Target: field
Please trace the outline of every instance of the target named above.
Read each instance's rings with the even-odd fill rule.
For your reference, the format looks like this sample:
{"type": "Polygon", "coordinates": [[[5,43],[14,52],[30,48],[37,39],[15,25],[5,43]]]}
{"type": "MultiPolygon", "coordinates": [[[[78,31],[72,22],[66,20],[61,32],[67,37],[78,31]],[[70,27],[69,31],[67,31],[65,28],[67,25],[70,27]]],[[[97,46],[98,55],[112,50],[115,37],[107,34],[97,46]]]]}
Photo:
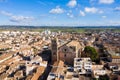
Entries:
{"type": "Polygon", "coordinates": [[[55,32],[60,32],[58,31],[65,32],[76,33],[80,33],[91,32],[95,32],[106,31],[119,32],[120,32],[120,27],[116,28],[101,28],[97,27],[99,28],[93,27],[88,27],[90,28],[86,27],[30,27],[32,26],[28,27],[29,26],[25,27],[26,26],[18,27],[13,27],[9,26],[11,27],[0,27],[0,32],[3,31],[9,31],[7,30],[12,31],[34,31],[41,32],[48,29],[49,30],[55,32]]]}

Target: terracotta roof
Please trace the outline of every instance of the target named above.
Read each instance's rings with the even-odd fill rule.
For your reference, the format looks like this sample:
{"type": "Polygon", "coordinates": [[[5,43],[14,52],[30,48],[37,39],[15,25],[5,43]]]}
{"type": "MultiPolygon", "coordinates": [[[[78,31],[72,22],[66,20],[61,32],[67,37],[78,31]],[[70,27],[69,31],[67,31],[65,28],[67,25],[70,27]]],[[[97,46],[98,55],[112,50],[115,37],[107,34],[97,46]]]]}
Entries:
{"type": "Polygon", "coordinates": [[[32,75],[28,75],[26,79],[27,80],[32,80],[30,79],[34,76],[32,75]]]}
{"type": "Polygon", "coordinates": [[[0,45],[0,49],[5,48],[10,48],[10,46],[5,44],[1,44],[3,45],[0,45]]]}
{"type": "Polygon", "coordinates": [[[4,54],[0,56],[0,61],[13,55],[14,54],[8,53],[6,54],[4,54]]]}
{"type": "Polygon", "coordinates": [[[7,79],[8,74],[4,73],[0,75],[0,78],[4,80],[6,77],[7,79]]]}
{"type": "Polygon", "coordinates": [[[22,77],[23,75],[23,71],[21,70],[22,71],[17,71],[14,76],[18,77],[22,77]]]}
{"type": "MultiPolygon", "coordinates": [[[[20,62],[18,61],[17,61],[16,57],[18,56],[11,58],[7,60],[0,64],[8,65],[14,61],[15,62],[20,62]]],[[[19,56],[18,58],[20,58],[19,56]]]]}
{"type": "Polygon", "coordinates": [[[92,65],[92,70],[102,69],[103,67],[103,65],[92,65]]]}
{"type": "Polygon", "coordinates": [[[74,40],[73,40],[66,45],[71,46],[77,46],[81,44],[77,41],[75,40],[74,40]]]}
{"type": "Polygon", "coordinates": [[[112,56],[112,59],[120,59],[120,56],[112,56]]]}
{"type": "Polygon", "coordinates": [[[33,76],[31,80],[38,80],[39,78],[42,74],[43,72],[44,74],[45,67],[39,66],[37,69],[37,71],[33,76]]]}
{"type": "Polygon", "coordinates": [[[63,61],[59,61],[59,62],[58,66],[61,68],[57,68],[56,74],[57,73],[62,73],[63,72],[64,62],[63,61]]]}
{"type": "Polygon", "coordinates": [[[31,80],[33,76],[34,75],[28,75],[26,79],[27,80],[31,80]]]}
{"type": "MultiPolygon", "coordinates": [[[[51,71],[52,73],[56,72],[57,68],[58,67],[53,67],[51,71]]],[[[58,62],[59,63],[57,60],[56,62],[54,62],[53,66],[58,66],[58,62]]]]}
{"type": "Polygon", "coordinates": [[[76,40],[71,40],[62,45],[57,48],[59,49],[63,46],[65,45],[70,46],[76,46],[78,48],[82,47],[81,46],[80,42],[76,40]]]}
{"type": "Polygon", "coordinates": [[[64,66],[64,62],[62,61],[57,62],[57,60],[53,65],[53,67],[51,71],[53,73],[62,73],[63,71],[64,66]]]}

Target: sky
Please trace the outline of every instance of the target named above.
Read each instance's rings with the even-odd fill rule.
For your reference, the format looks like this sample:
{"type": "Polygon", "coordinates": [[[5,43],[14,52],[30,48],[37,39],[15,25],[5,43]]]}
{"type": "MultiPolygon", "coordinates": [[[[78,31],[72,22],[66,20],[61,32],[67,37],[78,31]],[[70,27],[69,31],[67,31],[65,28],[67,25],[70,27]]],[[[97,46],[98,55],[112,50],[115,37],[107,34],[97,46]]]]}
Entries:
{"type": "Polygon", "coordinates": [[[102,26],[120,25],[120,0],[0,0],[0,25],[25,25],[42,26],[102,26]]]}

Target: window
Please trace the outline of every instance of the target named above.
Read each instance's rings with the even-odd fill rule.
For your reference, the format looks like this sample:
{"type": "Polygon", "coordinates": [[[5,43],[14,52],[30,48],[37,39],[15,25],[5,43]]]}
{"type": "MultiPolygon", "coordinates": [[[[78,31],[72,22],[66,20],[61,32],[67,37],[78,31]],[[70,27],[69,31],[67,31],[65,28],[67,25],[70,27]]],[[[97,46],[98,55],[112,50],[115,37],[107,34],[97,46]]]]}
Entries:
{"type": "Polygon", "coordinates": [[[67,50],[68,49],[64,49],[65,53],[67,50]]]}
{"type": "Polygon", "coordinates": [[[54,55],[56,55],[55,51],[53,54],[54,55]]]}
{"type": "Polygon", "coordinates": [[[63,52],[67,52],[67,51],[66,47],[64,50],[63,48],[63,52]]]}
{"type": "Polygon", "coordinates": [[[81,61],[83,59],[77,59],[77,61],[81,61]]]}
{"type": "Polygon", "coordinates": [[[80,70],[79,68],[79,72],[82,72],[81,68],[80,70]]]}
{"type": "Polygon", "coordinates": [[[64,54],[64,57],[66,57],[66,54],[64,54]]]}

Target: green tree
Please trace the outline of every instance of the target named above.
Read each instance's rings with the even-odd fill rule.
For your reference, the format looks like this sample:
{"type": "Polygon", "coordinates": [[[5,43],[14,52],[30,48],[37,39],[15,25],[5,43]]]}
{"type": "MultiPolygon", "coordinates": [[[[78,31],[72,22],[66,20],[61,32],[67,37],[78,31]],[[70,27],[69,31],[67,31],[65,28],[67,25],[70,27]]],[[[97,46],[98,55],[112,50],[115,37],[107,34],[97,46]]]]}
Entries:
{"type": "Polygon", "coordinates": [[[92,61],[94,61],[98,60],[98,54],[95,49],[94,47],[86,46],[84,50],[85,54],[86,57],[90,57],[92,61]]]}

